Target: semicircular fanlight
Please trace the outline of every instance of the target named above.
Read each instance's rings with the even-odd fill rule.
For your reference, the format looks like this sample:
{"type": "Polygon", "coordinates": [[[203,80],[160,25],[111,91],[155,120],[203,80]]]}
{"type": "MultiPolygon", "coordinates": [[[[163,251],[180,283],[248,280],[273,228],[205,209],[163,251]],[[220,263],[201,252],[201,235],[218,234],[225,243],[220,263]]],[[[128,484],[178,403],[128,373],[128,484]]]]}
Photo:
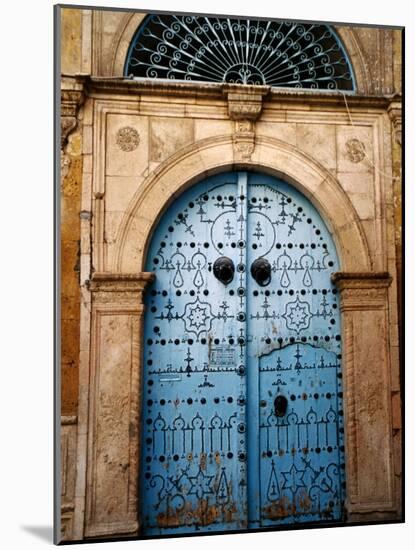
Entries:
{"type": "Polygon", "coordinates": [[[354,79],[351,66],[344,50],[334,30],[328,25],[245,19],[174,15],[149,15],[139,27],[130,46],[125,66],[124,75],[145,78],[214,82],[220,82],[329,90],[354,90],[354,79]]]}

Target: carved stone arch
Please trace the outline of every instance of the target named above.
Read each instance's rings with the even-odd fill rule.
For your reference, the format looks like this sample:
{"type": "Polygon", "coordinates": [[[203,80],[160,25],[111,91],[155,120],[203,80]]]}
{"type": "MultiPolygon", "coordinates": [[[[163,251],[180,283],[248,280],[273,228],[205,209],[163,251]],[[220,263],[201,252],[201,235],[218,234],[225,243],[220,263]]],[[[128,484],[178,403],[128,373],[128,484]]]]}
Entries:
{"type": "Polygon", "coordinates": [[[353,69],[356,83],[356,92],[363,94],[370,94],[372,78],[370,71],[369,65],[366,63],[364,54],[358,37],[355,31],[352,27],[335,26],[335,29],[343,45],[353,69]]]}
{"type": "Polygon", "coordinates": [[[125,16],[119,25],[115,33],[113,43],[113,48],[111,55],[110,76],[123,76],[124,72],[124,67],[129,47],[137,29],[145,18],[147,14],[143,13],[126,13],[125,16]]]}
{"type": "Polygon", "coordinates": [[[114,272],[133,273],[144,269],[147,246],[159,219],[170,203],[187,188],[196,182],[212,174],[235,169],[252,169],[265,172],[283,179],[290,183],[311,200],[325,221],[334,239],[339,257],[342,270],[350,272],[367,272],[372,270],[372,263],[366,238],[357,214],[349,198],[334,176],[318,162],[295,147],[277,139],[258,135],[255,140],[255,150],[250,160],[239,162],[230,161],[234,156],[232,136],[224,135],[202,140],[196,144],[181,150],[161,164],[142,184],[133,198],[120,225],[116,240],[117,246],[113,268],[114,272]]]}
{"type": "Polygon", "coordinates": [[[140,186],[127,209],[116,238],[115,259],[106,272],[95,272],[90,282],[91,308],[86,314],[89,330],[90,353],[81,360],[81,380],[87,380],[81,394],[79,432],[83,437],[80,445],[79,497],[75,515],[76,538],[121,535],[136,535],[140,533],[138,506],[142,494],[138,479],[141,424],[139,413],[143,397],[142,379],[144,335],[143,328],[144,312],[143,293],[155,274],[143,272],[148,244],[161,216],[172,201],[194,183],[208,176],[228,170],[251,170],[267,172],[288,181],[311,200],[325,221],[335,241],[342,271],[332,275],[332,281],[339,290],[342,333],[342,375],[344,379],[344,418],[347,484],[345,506],[348,522],[395,518],[396,510],[392,424],[384,421],[391,418],[390,327],[388,303],[391,278],[386,272],[374,272],[368,247],[359,219],[347,195],[333,175],[314,159],[283,141],[261,135],[255,135],[255,148],[249,160],[237,161],[232,133],[201,140],[194,145],[179,150],[154,170],[140,186]]]}

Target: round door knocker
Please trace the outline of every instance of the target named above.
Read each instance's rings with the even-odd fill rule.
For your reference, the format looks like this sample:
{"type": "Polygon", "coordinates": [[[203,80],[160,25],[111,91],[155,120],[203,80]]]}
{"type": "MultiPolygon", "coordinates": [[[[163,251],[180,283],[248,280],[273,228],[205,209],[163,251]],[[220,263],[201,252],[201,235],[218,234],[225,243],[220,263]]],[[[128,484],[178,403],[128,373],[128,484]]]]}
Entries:
{"type": "Polygon", "coordinates": [[[266,286],[270,283],[271,279],[271,266],[267,259],[262,257],[257,259],[252,263],[251,268],[251,274],[257,283],[261,286],[266,286]]]}
{"type": "Polygon", "coordinates": [[[225,285],[229,284],[233,280],[235,269],[233,262],[230,258],[224,256],[219,258],[214,262],[213,269],[214,276],[225,285]]]}

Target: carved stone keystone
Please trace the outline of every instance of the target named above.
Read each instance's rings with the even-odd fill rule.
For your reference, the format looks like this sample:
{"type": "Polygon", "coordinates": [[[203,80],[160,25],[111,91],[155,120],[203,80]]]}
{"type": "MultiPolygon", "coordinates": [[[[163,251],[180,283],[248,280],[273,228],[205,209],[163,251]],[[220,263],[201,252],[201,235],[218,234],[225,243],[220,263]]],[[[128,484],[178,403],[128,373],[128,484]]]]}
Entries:
{"type": "Polygon", "coordinates": [[[270,86],[243,86],[243,90],[239,85],[224,85],[224,92],[227,96],[229,118],[234,121],[234,130],[233,139],[235,160],[250,160],[251,156],[254,151],[255,143],[255,121],[258,120],[262,112],[263,99],[270,91],[270,86]]]}

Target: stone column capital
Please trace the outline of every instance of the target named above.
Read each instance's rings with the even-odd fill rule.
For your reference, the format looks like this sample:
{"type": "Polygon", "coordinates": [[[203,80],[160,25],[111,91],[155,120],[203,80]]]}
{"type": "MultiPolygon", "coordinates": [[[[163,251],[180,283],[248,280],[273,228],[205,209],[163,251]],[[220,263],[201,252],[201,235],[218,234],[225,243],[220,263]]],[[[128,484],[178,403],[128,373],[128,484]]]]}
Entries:
{"type": "Polygon", "coordinates": [[[339,290],[351,288],[357,289],[376,288],[388,288],[393,280],[388,272],[334,272],[331,277],[332,282],[336,285],[339,290]]]}
{"type": "Polygon", "coordinates": [[[79,109],[83,103],[85,98],[83,82],[73,77],[63,77],[61,81],[60,108],[61,134],[61,149],[63,149],[67,143],[70,133],[74,131],[77,125],[77,116],[79,109]]]}
{"type": "Polygon", "coordinates": [[[131,299],[137,301],[142,305],[144,292],[147,287],[155,279],[155,274],[151,272],[128,273],[130,274],[121,273],[95,272],[89,284],[89,288],[93,295],[93,300],[101,302],[114,302],[123,301],[131,299]]]}
{"type": "Polygon", "coordinates": [[[332,274],[331,279],[332,281],[340,291],[341,301],[340,307],[342,311],[349,310],[354,310],[358,311],[376,309],[385,309],[387,306],[387,290],[391,283],[392,279],[388,272],[337,272],[332,274]]]}

